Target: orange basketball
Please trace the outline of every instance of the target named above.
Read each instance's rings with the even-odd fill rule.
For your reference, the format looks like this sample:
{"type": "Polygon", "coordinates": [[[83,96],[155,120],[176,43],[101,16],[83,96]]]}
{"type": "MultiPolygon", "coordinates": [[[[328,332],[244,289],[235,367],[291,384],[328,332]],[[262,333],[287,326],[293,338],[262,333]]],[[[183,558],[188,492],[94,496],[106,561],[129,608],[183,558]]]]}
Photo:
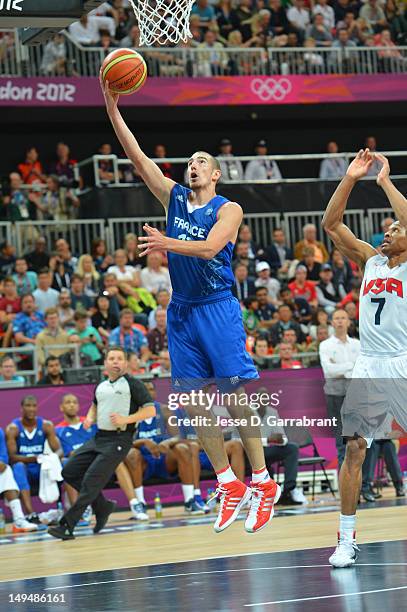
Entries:
{"type": "Polygon", "coordinates": [[[102,76],[103,82],[108,81],[109,87],[113,92],[124,95],[130,94],[141,88],[145,82],[147,75],[147,66],[142,56],[134,50],[125,48],[113,51],[106,57],[102,65],[102,76]]]}

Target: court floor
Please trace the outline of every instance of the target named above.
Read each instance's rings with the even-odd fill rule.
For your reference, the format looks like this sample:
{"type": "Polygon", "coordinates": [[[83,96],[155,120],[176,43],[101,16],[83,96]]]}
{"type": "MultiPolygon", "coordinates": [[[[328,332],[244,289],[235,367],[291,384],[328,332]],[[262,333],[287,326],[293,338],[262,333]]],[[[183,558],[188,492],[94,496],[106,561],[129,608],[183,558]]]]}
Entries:
{"type": "Polygon", "coordinates": [[[190,611],[233,612],[240,610],[267,610],[312,612],[317,611],[341,612],[367,609],[372,612],[407,608],[407,542],[406,499],[384,501],[374,506],[363,504],[358,516],[358,540],[361,546],[359,562],[354,568],[333,570],[327,560],[334,544],[338,517],[336,504],[331,502],[305,508],[280,508],[271,526],[252,536],[243,531],[243,520],[239,520],[222,534],[215,534],[210,525],[215,517],[185,517],[174,508],[163,521],[151,521],[149,525],[138,525],[129,520],[129,513],[116,513],[104,532],[96,537],[86,528],[77,531],[78,537],[75,541],[59,542],[46,535],[5,537],[0,542],[0,611],[20,610],[24,612],[74,610],[101,612],[114,610],[144,612],[190,611]],[[18,595],[33,595],[25,604],[18,595]]]}

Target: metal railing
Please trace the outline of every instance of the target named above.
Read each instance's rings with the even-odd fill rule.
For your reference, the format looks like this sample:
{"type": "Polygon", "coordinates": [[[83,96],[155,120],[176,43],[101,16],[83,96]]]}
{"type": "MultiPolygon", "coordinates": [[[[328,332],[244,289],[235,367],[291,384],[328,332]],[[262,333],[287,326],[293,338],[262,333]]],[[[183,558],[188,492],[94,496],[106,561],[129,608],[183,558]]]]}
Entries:
{"type": "Polygon", "coordinates": [[[45,237],[49,245],[54,245],[57,238],[65,238],[70,245],[73,253],[90,253],[92,243],[94,239],[99,238],[105,239],[105,222],[101,219],[96,219],[78,220],[70,221],[36,221],[18,222],[14,224],[14,231],[16,248],[18,253],[25,253],[40,235],[45,237]]]}
{"type": "MultiPolygon", "coordinates": [[[[329,74],[345,73],[350,74],[407,73],[407,46],[390,47],[386,46],[345,48],[279,48],[275,47],[255,48],[225,47],[220,49],[199,47],[153,48],[145,47],[138,49],[145,58],[150,76],[159,77],[206,77],[234,75],[252,75],[329,74]]],[[[0,29],[0,76],[61,76],[61,68],[44,65],[44,53],[45,45],[33,46],[21,46],[17,30],[0,29]]],[[[64,31],[65,39],[65,65],[62,72],[67,76],[97,76],[103,60],[112,49],[103,49],[99,47],[85,47],[75,42],[68,31],[64,31]]]]}

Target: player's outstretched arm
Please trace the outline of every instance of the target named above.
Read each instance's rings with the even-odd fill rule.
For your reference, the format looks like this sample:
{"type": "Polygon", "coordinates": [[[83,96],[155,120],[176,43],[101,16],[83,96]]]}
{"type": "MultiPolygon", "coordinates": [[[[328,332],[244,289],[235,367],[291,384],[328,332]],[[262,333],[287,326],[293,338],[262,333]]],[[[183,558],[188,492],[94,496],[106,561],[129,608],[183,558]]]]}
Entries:
{"type": "Polygon", "coordinates": [[[399,190],[395,187],[390,178],[390,168],[388,159],[381,154],[375,152],[375,158],[379,160],[382,164],[382,168],[377,177],[377,183],[384,191],[395,213],[396,218],[400,221],[401,225],[405,227],[407,226],[407,200],[399,190]]]}
{"type": "Polygon", "coordinates": [[[166,209],[168,206],[171,190],[175,182],[164,176],[159,167],[150,159],[145,154],[141,149],[136,139],[126,124],[118,108],[118,104],[119,94],[111,93],[107,80],[104,84],[100,78],[101,87],[105,100],[108,115],[117,136],[127,156],[134,165],[138,173],[149,189],[166,209]]]}
{"type": "Polygon", "coordinates": [[[322,220],[322,226],[336,246],[344,256],[348,257],[363,267],[366,261],[371,257],[377,253],[375,249],[367,243],[357,238],[353,233],[343,222],[343,217],[351,191],[358,180],[366,175],[372,163],[374,158],[367,148],[364,150],[360,150],[356,157],[349,166],[345,176],[334,193],[328,205],[322,220]]]}
{"type": "Polygon", "coordinates": [[[238,231],[242,221],[243,215],[241,207],[235,203],[229,202],[220,208],[217,221],[212,228],[205,240],[195,241],[194,240],[188,241],[175,239],[164,236],[155,228],[145,224],[143,228],[146,232],[148,236],[139,237],[140,247],[139,256],[143,256],[155,251],[162,251],[164,250],[182,255],[194,257],[198,257],[209,260],[216,256],[226,245],[227,243],[236,241],[238,231]]]}

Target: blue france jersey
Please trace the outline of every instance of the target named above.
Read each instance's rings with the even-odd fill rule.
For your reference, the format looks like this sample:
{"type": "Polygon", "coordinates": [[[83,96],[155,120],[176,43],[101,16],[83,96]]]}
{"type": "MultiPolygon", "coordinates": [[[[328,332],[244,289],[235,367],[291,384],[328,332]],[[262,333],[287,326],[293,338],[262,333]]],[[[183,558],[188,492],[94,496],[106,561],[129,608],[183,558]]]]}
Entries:
{"type": "MultiPolygon", "coordinates": [[[[233,243],[229,242],[211,261],[196,257],[190,257],[168,252],[168,263],[173,291],[181,296],[198,301],[203,298],[231,288],[234,283],[234,277],[231,266],[232,255],[234,247],[233,243]]],[[[204,206],[189,212],[187,207],[188,197],[191,190],[176,183],[172,189],[169,203],[167,221],[167,236],[173,238],[181,240],[205,240],[217,220],[219,210],[229,199],[217,195],[204,206]]]]}
{"type": "Polygon", "coordinates": [[[56,427],[56,433],[60,441],[64,453],[64,457],[68,457],[71,453],[79,448],[90,439],[95,436],[97,429],[97,425],[92,425],[87,431],[83,426],[82,422],[79,427],[76,427],[68,425],[59,427],[56,427]]]}
{"type": "Polygon", "coordinates": [[[43,429],[43,420],[40,416],[36,418],[37,425],[34,435],[25,431],[20,418],[17,418],[12,421],[17,427],[19,431],[16,441],[17,447],[17,453],[24,456],[32,456],[39,455],[43,453],[46,438],[43,429]]]}
{"type": "MultiPolygon", "coordinates": [[[[150,439],[158,444],[167,437],[166,432],[161,413],[159,402],[154,402],[156,412],[156,416],[144,420],[138,423],[136,439],[150,439]]],[[[143,447],[140,450],[142,454],[151,454],[148,450],[143,447]]]]}

